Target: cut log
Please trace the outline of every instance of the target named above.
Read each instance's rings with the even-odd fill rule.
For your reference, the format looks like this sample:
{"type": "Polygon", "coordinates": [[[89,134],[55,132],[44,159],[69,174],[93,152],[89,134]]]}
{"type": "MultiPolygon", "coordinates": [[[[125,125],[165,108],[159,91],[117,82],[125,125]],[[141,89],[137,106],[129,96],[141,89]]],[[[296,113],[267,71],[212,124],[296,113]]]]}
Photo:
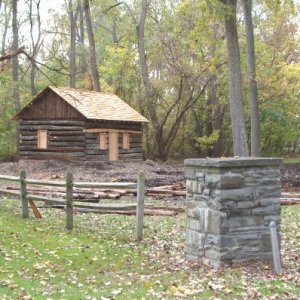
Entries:
{"type": "Polygon", "coordinates": [[[42,125],[40,124],[61,125],[63,126],[68,125],[75,125],[84,126],[85,122],[84,121],[70,120],[23,120],[22,119],[21,124],[28,125],[42,125]]]}
{"type": "Polygon", "coordinates": [[[300,205],[300,199],[298,198],[281,198],[281,205],[300,205]]]}
{"type": "Polygon", "coordinates": [[[147,195],[161,195],[178,196],[186,196],[186,191],[182,190],[183,191],[173,190],[166,189],[150,188],[152,189],[147,189],[147,195]]]}

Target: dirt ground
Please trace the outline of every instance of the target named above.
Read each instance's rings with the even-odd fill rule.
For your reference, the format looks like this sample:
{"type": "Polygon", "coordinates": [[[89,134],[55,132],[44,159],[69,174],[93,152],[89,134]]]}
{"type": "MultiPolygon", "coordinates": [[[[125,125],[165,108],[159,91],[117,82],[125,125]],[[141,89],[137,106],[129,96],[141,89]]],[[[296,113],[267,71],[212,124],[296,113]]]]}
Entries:
{"type": "MultiPolygon", "coordinates": [[[[52,161],[28,161],[0,163],[0,175],[18,175],[21,169],[25,169],[28,178],[43,179],[63,179],[67,171],[73,172],[75,182],[76,181],[119,182],[127,181],[132,182],[136,182],[138,172],[141,170],[145,172],[146,182],[147,187],[167,185],[185,181],[184,172],[184,166],[182,162],[165,163],[150,161],[150,160],[139,162],[86,162],[82,163],[51,160],[52,161]]],[[[300,164],[283,164],[281,169],[282,173],[282,191],[300,193],[300,164]]]]}

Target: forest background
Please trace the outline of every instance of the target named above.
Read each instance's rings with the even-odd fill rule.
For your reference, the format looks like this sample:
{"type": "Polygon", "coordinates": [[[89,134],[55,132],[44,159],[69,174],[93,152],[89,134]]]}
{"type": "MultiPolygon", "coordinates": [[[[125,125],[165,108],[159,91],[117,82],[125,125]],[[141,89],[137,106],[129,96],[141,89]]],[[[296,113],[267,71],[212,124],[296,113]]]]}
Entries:
{"type": "MultiPolygon", "coordinates": [[[[144,130],[143,140],[146,157],[165,159],[179,159],[198,156],[233,156],[229,102],[228,56],[225,39],[224,14],[228,13],[221,0],[153,0],[149,1],[81,0],[55,1],[56,6],[49,10],[46,0],[22,0],[16,1],[0,0],[0,15],[1,57],[18,53],[11,59],[3,59],[0,63],[0,160],[15,159],[17,151],[17,123],[11,119],[16,112],[48,85],[65,86],[98,90],[115,93],[152,121],[144,130]]],[[[256,56],[256,74],[260,119],[262,156],[271,156],[295,153],[300,151],[299,139],[300,135],[300,2],[289,0],[254,0],[252,8],[256,56]]],[[[245,29],[242,9],[238,1],[237,16],[243,80],[244,112],[248,142],[250,142],[250,109],[249,104],[245,29]]]]}

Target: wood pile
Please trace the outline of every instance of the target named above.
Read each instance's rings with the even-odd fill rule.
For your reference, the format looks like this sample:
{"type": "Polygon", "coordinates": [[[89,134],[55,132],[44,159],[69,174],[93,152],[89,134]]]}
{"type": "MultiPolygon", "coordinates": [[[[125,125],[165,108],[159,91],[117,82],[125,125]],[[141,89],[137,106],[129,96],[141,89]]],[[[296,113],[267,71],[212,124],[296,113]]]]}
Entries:
{"type": "Polygon", "coordinates": [[[281,205],[300,205],[300,194],[298,193],[282,193],[281,201],[281,205]]]}
{"type": "MultiPolygon", "coordinates": [[[[92,202],[98,202],[102,199],[118,199],[124,196],[135,196],[138,192],[134,189],[117,190],[111,189],[90,189],[74,188],[73,193],[73,200],[92,202]]],[[[146,189],[146,196],[159,196],[163,197],[184,196],[186,195],[185,187],[183,183],[180,182],[173,185],[168,185],[150,188],[146,189]]],[[[63,187],[43,187],[27,187],[27,193],[32,194],[54,198],[61,198],[65,199],[66,195],[65,188],[63,187]]],[[[7,189],[10,190],[18,190],[18,187],[8,186],[7,189]]]]}
{"type": "MultiPolygon", "coordinates": [[[[73,195],[74,201],[91,202],[97,203],[103,199],[119,199],[124,196],[136,196],[137,192],[135,189],[118,190],[110,189],[90,189],[74,188],[73,195]]],[[[186,190],[184,182],[179,182],[172,185],[168,185],[153,187],[146,189],[146,195],[150,197],[157,197],[161,198],[172,197],[186,197],[186,190]]],[[[54,198],[60,198],[65,199],[66,195],[65,188],[61,187],[27,187],[29,194],[33,194],[43,196],[54,198]]],[[[281,202],[282,205],[300,205],[300,193],[282,193],[281,202]]],[[[6,189],[18,191],[18,188],[10,186],[6,189]]]]}

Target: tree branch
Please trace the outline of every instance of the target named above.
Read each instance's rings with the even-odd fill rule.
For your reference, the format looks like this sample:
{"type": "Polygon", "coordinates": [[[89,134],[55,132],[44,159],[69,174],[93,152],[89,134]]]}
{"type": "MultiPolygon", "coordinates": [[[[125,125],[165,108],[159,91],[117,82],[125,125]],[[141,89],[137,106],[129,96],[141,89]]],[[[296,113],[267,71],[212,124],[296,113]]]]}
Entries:
{"type": "Polygon", "coordinates": [[[22,53],[23,53],[23,52],[25,48],[23,45],[22,47],[18,49],[18,50],[2,56],[0,58],[0,62],[2,61],[9,60],[18,55],[22,53]]]}

